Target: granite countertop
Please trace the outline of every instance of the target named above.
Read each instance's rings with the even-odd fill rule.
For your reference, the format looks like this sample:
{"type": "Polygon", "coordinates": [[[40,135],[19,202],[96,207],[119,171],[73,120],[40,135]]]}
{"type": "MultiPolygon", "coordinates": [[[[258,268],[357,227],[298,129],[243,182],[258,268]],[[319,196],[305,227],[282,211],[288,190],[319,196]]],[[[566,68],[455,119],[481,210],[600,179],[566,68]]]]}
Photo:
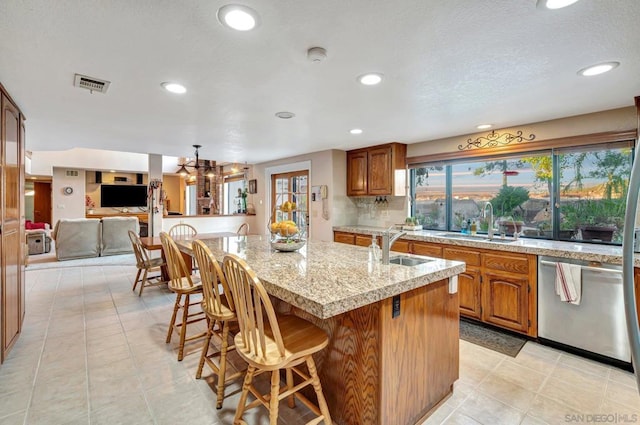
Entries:
{"type": "MultiPolygon", "coordinates": [[[[427,230],[409,231],[401,238],[407,240],[420,241],[504,251],[548,256],[598,262],[610,264],[622,264],[622,247],[600,244],[568,242],[526,238],[522,237],[515,241],[506,243],[502,242],[495,242],[479,239],[466,239],[449,237],[445,234],[452,232],[427,230]]],[[[332,230],[341,232],[378,235],[387,229],[377,227],[365,226],[335,226],[332,230]]],[[[634,265],[640,268],[640,255],[636,254],[634,260],[634,265]]],[[[400,231],[396,230],[391,233],[400,231]]]]}
{"type": "MultiPolygon", "coordinates": [[[[392,264],[386,265],[369,262],[368,248],[332,242],[308,241],[305,247],[296,252],[279,252],[271,249],[269,239],[263,236],[230,237],[203,239],[219,262],[226,253],[234,253],[247,262],[260,278],[268,293],[321,319],[325,319],[459,274],[465,270],[465,263],[435,258],[423,264],[412,267],[392,264]]],[[[181,250],[190,254],[191,242],[187,240],[175,240],[181,250]]]]}

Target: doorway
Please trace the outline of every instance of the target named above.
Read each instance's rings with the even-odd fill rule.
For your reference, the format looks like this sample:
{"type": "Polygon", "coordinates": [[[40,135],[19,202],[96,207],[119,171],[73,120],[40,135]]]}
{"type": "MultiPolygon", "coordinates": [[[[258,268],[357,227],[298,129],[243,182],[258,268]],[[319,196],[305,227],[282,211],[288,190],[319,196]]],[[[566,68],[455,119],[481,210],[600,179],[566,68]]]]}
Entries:
{"type": "Polygon", "coordinates": [[[308,236],[309,226],[309,210],[308,201],[309,197],[308,170],[302,170],[284,173],[272,174],[271,179],[271,204],[273,211],[271,218],[271,222],[278,222],[284,220],[290,220],[295,221],[299,228],[304,225],[305,232],[308,236]],[[282,211],[278,208],[283,205],[286,201],[295,203],[296,207],[294,211],[288,212],[282,211]]]}
{"type": "Polygon", "coordinates": [[[51,223],[52,217],[52,189],[51,182],[40,182],[36,181],[34,184],[33,216],[33,222],[40,222],[49,223],[53,229],[53,223],[51,223]]]}

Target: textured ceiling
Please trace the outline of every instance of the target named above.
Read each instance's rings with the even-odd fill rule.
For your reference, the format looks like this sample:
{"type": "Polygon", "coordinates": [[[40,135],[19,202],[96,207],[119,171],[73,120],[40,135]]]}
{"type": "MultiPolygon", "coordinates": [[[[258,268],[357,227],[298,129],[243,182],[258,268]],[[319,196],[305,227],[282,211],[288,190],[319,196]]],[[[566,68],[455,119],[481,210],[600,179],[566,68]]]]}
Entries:
{"type": "Polygon", "coordinates": [[[411,143],[474,132],[476,125],[488,122],[499,128],[632,105],[634,96],[640,95],[640,0],[582,0],[567,8],[554,11],[539,9],[535,0],[247,0],[242,2],[260,12],[261,24],[254,32],[235,32],[216,21],[216,10],[226,2],[207,0],[1,0],[0,5],[0,79],[27,116],[27,149],[32,150],[60,150],[78,146],[176,156],[193,156],[192,144],[202,144],[201,156],[222,161],[255,163],[330,148],[346,149],[393,141],[411,143]],[[72,87],[74,72],[112,81],[107,94],[94,94],[72,87]],[[575,73],[585,66],[614,59],[622,65],[609,73],[588,79],[575,73]],[[386,75],[381,86],[365,87],[356,82],[356,76],[373,71],[386,75]],[[315,46],[327,48],[328,58],[317,65],[306,60],[306,49],[315,46]],[[182,82],[189,93],[177,97],[159,87],[162,81],[182,82]],[[273,116],[277,111],[292,111],[297,117],[284,121],[273,116]],[[354,126],[365,131],[356,137],[348,132],[354,126]]]}

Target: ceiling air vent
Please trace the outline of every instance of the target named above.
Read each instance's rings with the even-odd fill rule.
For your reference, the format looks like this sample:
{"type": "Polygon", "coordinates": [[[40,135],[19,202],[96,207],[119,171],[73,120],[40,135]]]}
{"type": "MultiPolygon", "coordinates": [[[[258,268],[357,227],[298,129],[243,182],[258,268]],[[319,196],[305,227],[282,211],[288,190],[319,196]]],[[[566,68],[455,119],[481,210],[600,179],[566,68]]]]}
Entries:
{"type": "Polygon", "coordinates": [[[79,175],[78,171],[76,170],[66,170],[66,174],[64,174],[68,177],[78,177],[79,175]]]}
{"type": "Polygon", "coordinates": [[[105,93],[110,85],[109,81],[99,79],[78,74],[75,74],[74,83],[75,87],[83,88],[89,90],[93,93],[95,91],[101,93],[105,93]]]}

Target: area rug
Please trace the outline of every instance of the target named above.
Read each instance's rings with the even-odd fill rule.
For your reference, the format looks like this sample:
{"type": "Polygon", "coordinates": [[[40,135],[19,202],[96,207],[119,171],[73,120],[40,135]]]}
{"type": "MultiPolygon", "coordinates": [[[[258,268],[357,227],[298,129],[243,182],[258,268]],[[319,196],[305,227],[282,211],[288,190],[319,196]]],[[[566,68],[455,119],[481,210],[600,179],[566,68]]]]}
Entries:
{"type": "Polygon", "coordinates": [[[462,319],[460,321],[460,338],[468,342],[493,350],[512,357],[516,357],[519,352],[526,342],[525,338],[520,337],[504,332],[486,327],[474,322],[462,319]]]}

